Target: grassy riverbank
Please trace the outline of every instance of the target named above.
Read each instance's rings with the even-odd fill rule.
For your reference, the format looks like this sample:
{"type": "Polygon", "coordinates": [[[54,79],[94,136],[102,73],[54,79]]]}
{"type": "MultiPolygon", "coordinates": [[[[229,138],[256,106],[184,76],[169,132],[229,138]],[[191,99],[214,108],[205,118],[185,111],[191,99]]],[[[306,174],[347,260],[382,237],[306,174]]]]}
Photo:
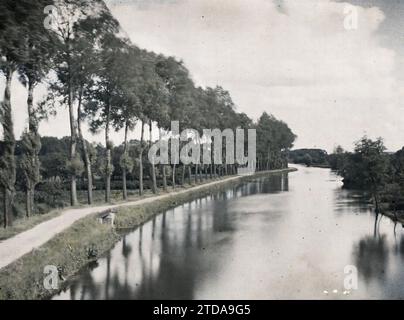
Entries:
{"type": "Polygon", "coordinates": [[[257,177],[297,170],[289,167],[289,169],[259,172],[252,176],[239,176],[232,179],[219,180],[212,184],[201,185],[178,193],[174,193],[163,199],[157,199],[146,204],[127,207],[118,208],[115,222],[116,228],[96,222],[97,211],[76,222],[70,227],[53,238],[40,247],[27,254],[0,270],[0,299],[41,299],[50,297],[57,292],[44,289],[43,282],[44,276],[43,272],[45,265],[54,265],[58,267],[61,279],[61,288],[63,283],[91,261],[95,260],[114,245],[121,238],[115,229],[124,228],[133,228],[145,222],[155,215],[182,204],[214,193],[257,177]]]}

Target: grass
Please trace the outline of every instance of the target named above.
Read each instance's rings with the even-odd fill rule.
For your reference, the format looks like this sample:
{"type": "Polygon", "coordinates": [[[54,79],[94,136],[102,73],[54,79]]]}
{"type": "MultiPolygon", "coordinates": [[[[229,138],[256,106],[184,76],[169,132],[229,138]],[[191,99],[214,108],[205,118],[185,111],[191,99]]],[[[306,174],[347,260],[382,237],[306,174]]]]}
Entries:
{"type": "Polygon", "coordinates": [[[39,248],[24,256],[10,265],[2,269],[0,273],[0,300],[7,299],[29,299],[46,298],[50,297],[51,292],[45,289],[43,284],[44,274],[44,267],[47,265],[53,265],[57,266],[61,277],[67,278],[73,275],[82,267],[95,258],[91,253],[104,252],[111,248],[112,244],[119,239],[114,229],[109,226],[98,223],[94,217],[90,216],[83,219],[77,222],[67,230],[61,233],[39,248]]]}
{"type": "MultiPolygon", "coordinates": [[[[62,213],[64,209],[65,210],[73,208],[77,208],[88,207],[88,204],[83,204],[86,200],[86,192],[79,192],[79,199],[82,203],[78,205],[74,207],[66,207],[57,209],[53,209],[49,208],[49,212],[41,214],[35,214],[28,218],[23,216],[14,220],[11,227],[4,228],[0,227],[0,241],[5,240],[14,236],[20,233],[30,229],[43,222],[56,217],[62,213]]],[[[129,191],[128,196],[128,201],[132,201],[140,199],[147,197],[153,196],[152,192],[147,189],[142,197],[139,196],[136,191],[129,191]]],[[[92,206],[104,205],[105,204],[103,191],[95,191],[94,194],[94,202],[92,206]]],[[[111,191],[111,204],[117,204],[125,202],[122,198],[122,191],[111,191]]]]}
{"type": "Polygon", "coordinates": [[[4,228],[0,228],[0,241],[7,239],[16,235],[17,234],[30,229],[37,225],[45,221],[56,217],[61,214],[61,210],[56,209],[44,214],[36,215],[30,216],[32,217],[26,218],[26,217],[18,219],[14,222],[12,227],[4,228]]]}
{"type": "Polygon", "coordinates": [[[155,215],[186,202],[209,195],[251,179],[261,176],[268,175],[268,171],[251,176],[245,176],[229,181],[222,181],[218,180],[218,184],[206,186],[194,191],[191,186],[187,187],[188,192],[180,194],[175,194],[163,199],[158,199],[146,204],[118,208],[115,221],[115,227],[99,223],[96,218],[97,212],[76,222],[70,227],[56,236],[39,248],[32,251],[11,264],[0,270],[0,300],[9,299],[46,299],[57,293],[57,290],[50,291],[45,289],[43,283],[44,275],[43,271],[46,265],[56,265],[62,278],[60,289],[65,285],[67,280],[90,262],[95,260],[101,255],[112,248],[121,237],[116,229],[123,229],[134,228],[147,221],[155,215]]]}

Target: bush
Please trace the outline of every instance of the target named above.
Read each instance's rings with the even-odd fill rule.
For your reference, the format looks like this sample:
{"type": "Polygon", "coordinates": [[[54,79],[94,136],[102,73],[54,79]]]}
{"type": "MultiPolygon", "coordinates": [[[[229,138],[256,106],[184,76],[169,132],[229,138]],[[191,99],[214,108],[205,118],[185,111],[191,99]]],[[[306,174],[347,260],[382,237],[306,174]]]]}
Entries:
{"type": "Polygon", "coordinates": [[[36,197],[38,201],[38,202],[50,204],[52,207],[56,207],[57,203],[58,203],[57,198],[61,197],[63,193],[63,184],[61,178],[57,176],[58,177],[53,177],[45,180],[45,181],[40,184],[39,189],[40,190],[44,192],[37,192],[36,197]]]}
{"type": "Polygon", "coordinates": [[[84,165],[82,160],[77,156],[77,157],[71,160],[66,161],[66,167],[69,173],[79,176],[84,172],[84,165]]]}

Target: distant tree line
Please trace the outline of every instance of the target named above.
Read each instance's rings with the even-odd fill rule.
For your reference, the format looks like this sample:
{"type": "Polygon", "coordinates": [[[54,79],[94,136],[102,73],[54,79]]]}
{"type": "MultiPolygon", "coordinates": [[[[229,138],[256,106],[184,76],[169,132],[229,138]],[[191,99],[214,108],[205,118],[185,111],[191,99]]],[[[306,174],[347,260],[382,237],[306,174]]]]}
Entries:
{"type": "Polygon", "coordinates": [[[2,133],[0,167],[0,182],[4,227],[9,226],[16,215],[15,208],[21,202],[18,198],[19,192],[25,192],[25,213],[27,217],[38,212],[38,203],[57,201],[63,192],[68,191],[70,206],[78,205],[78,190],[86,189],[85,203],[94,203],[94,190],[103,189],[105,202],[111,202],[111,189],[120,188],[123,200],[128,198],[128,189],[136,189],[140,196],[145,192],[144,179],[148,182],[148,188],[154,193],[180,184],[200,182],[204,179],[236,173],[237,165],[225,164],[204,165],[199,163],[172,165],[151,165],[147,160],[147,151],[152,144],[152,129],[157,128],[160,136],[169,130],[171,120],[179,120],[181,129],[192,128],[201,132],[203,128],[257,129],[257,166],[260,171],[288,166],[285,151],[291,148],[296,137],[285,123],[264,112],[256,123],[245,114],[237,112],[229,92],[218,86],[214,88],[204,88],[195,86],[184,64],[172,57],[166,57],[139,48],[124,37],[118,22],[114,18],[102,0],[48,0],[26,1],[4,0],[0,2],[0,69],[5,81],[4,95],[0,110],[2,133]],[[14,77],[18,78],[27,90],[27,127],[18,142],[14,133],[12,112],[15,108],[11,102],[11,84],[14,77]],[[59,108],[68,108],[70,132],[67,138],[39,137],[40,122],[56,114],[59,108]],[[84,122],[88,124],[93,133],[103,132],[104,141],[103,145],[90,143],[85,139],[84,122]],[[51,4],[57,8],[58,13],[50,29],[44,27],[44,8],[51,4]],[[42,101],[35,102],[35,88],[41,83],[47,85],[47,95],[42,101]],[[121,145],[114,146],[109,136],[112,130],[125,132],[121,145]],[[139,140],[129,140],[129,134],[137,125],[142,135],[139,140]]]}
{"type": "Polygon", "coordinates": [[[328,153],[324,150],[320,149],[297,149],[288,151],[288,158],[289,162],[299,164],[303,164],[307,166],[325,167],[329,167],[329,157],[328,153]]]}

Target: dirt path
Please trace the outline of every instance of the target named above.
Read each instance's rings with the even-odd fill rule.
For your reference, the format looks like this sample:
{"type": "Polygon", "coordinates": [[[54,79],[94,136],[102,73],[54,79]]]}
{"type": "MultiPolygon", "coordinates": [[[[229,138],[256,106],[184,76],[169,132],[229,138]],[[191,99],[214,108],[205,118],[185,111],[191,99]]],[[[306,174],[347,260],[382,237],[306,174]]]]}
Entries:
{"type": "MultiPolygon", "coordinates": [[[[75,222],[89,215],[115,208],[141,205],[172,196],[197,190],[212,185],[216,185],[243,178],[239,175],[202,184],[191,188],[142,199],[111,205],[106,205],[82,208],[68,209],[62,212],[59,216],[43,222],[28,230],[20,233],[10,238],[0,242],[0,269],[8,265],[28,253],[44,244],[58,234],[71,226],[75,222]]],[[[275,173],[295,171],[295,168],[283,169],[259,172],[256,173],[257,176],[275,173]]]]}
{"type": "Polygon", "coordinates": [[[239,176],[232,177],[217,181],[207,183],[187,189],[169,193],[162,195],[131,201],[114,205],[106,205],[91,207],[72,209],[68,209],[56,217],[41,223],[30,229],[10,238],[0,242],[0,269],[8,265],[34,249],[39,247],[61,232],[70,227],[74,222],[91,214],[115,208],[122,207],[142,205],[157,200],[166,198],[175,195],[197,190],[206,186],[219,184],[241,178],[239,176]]]}

